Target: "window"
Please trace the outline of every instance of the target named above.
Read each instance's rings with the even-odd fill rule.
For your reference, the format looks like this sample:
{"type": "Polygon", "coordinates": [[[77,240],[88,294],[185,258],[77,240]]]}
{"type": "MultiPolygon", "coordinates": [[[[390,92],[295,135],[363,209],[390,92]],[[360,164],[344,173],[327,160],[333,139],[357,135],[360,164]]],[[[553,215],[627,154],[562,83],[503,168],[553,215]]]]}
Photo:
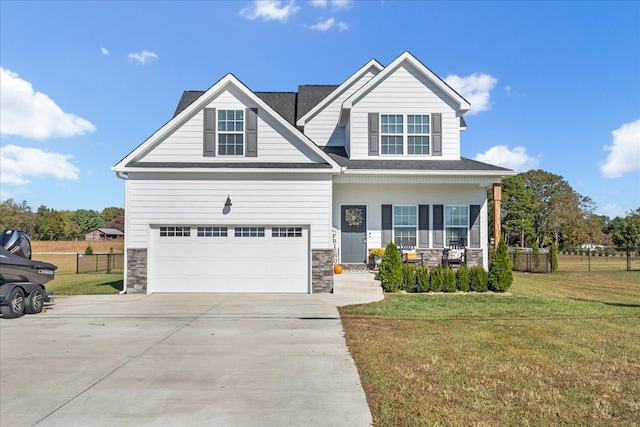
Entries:
{"type": "Polygon", "coordinates": [[[408,150],[408,154],[412,155],[430,155],[429,146],[430,126],[429,119],[430,115],[408,115],[407,118],[408,150]]]}
{"type": "Polygon", "coordinates": [[[272,237],[302,237],[302,227],[272,227],[272,237]]]}
{"type": "Polygon", "coordinates": [[[227,237],[227,227],[217,227],[209,226],[207,227],[197,227],[197,237],[227,237]]]}
{"type": "Polygon", "coordinates": [[[396,154],[403,155],[403,115],[387,115],[383,114],[381,117],[381,154],[396,154]]]}
{"type": "Polygon", "coordinates": [[[244,145],[244,125],[243,110],[218,110],[218,154],[222,156],[241,156],[245,153],[243,151],[244,145]]]}
{"type": "Polygon", "coordinates": [[[164,226],[160,228],[160,237],[190,237],[190,227],[186,226],[164,226]]]}
{"type": "Polygon", "coordinates": [[[429,114],[380,114],[381,155],[430,155],[430,137],[431,127],[429,114]]]}
{"type": "Polygon", "coordinates": [[[400,247],[413,247],[417,246],[417,206],[401,206],[395,205],[393,209],[394,243],[400,247]]]}
{"type": "Polygon", "coordinates": [[[449,246],[450,241],[459,241],[464,240],[466,245],[469,225],[469,210],[468,206],[445,206],[445,238],[446,246],[449,246]]]}
{"type": "Polygon", "coordinates": [[[235,237],[265,237],[265,227],[235,227],[235,237]]]}

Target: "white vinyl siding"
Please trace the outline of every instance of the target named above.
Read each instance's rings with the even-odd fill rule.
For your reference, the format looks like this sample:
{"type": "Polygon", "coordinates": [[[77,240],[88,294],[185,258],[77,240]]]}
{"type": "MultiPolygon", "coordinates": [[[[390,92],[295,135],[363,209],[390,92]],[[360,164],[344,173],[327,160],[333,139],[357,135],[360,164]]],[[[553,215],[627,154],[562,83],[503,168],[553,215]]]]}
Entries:
{"type": "MultiPolygon", "coordinates": [[[[312,248],[331,248],[331,205],[332,183],[330,175],[260,174],[239,174],[233,177],[209,176],[202,174],[187,175],[181,179],[170,174],[145,174],[148,178],[144,180],[142,174],[131,173],[126,183],[127,231],[125,236],[127,248],[147,248],[149,224],[177,225],[186,224],[215,224],[220,226],[257,223],[277,225],[306,224],[310,226],[310,243],[312,248]],[[224,205],[228,195],[232,201],[232,207],[225,214],[224,205]]],[[[233,234],[233,230],[229,228],[229,234],[233,234]]]]}
{"type": "Polygon", "coordinates": [[[345,146],[345,129],[338,126],[339,117],[341,112],[342,103],[376,75],[369,70],[362,78],[355,82],[341,94],[334,99],[322,110],[308,120],[304,128],[304,133],[319,146],[345,146]]]}
{"type": "MultiPolygon", "coordinates": [[[[300,142],[299,138],[290,133],[274,119],[265,115],[265,113],[258,110],[258,157],[243,157],[231,158],[227,156],[203,157],[203,111],[197,112],[155,147],[147,154],[138,159],[138,161],[151,162],[178,162],[211,163],[219,162],[226,163],[230,161],[239,162],[316,163],[325,161],[300,142]]],[[[235,95],[233,90],[227,90],[205,107],[220,110],[241,110],[258,107],[248,101],[243,102],[240,95],[235,95]]]]}
{"type": "Polygon", "coordinates": [[[459,159],[460,155],[459,142],[460,127],[454,104],[432,83],[419,75],[409,66],[402,66],[371,90],[361,99],[354,104],[350,116],[350,151],[352,159],[370,159],[368,149],[368,113],[424,115],[436,113],[442,113],[442,156],[434,157],[429,156],[412,155],[411,159],[421,158],[439,160],[446,160],[459,159]]]}

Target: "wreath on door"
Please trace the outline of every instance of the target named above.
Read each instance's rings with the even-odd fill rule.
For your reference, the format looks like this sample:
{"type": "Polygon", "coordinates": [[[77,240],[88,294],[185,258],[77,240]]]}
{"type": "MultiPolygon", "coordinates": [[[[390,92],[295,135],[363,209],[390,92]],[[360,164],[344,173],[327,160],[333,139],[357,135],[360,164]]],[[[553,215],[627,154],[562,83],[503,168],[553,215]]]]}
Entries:
{"type": "Polygon", "coordinates": [[[345,213],[345,220],[348,226],[354,227],[359,226],[363,223],[363,216],[361,208],[348,208],[345,213]]]}

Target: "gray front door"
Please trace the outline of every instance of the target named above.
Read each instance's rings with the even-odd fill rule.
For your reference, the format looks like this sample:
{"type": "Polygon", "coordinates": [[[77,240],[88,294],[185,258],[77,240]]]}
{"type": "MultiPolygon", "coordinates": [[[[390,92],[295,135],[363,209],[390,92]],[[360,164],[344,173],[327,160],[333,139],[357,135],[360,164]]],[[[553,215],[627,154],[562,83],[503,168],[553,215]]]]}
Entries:
{"type": "Polygon", "coordinates": [[[367,263],[366,246],[366,206],[362,205],[343,205],[341,208],[341,259],[343,263],[367,263]]]}

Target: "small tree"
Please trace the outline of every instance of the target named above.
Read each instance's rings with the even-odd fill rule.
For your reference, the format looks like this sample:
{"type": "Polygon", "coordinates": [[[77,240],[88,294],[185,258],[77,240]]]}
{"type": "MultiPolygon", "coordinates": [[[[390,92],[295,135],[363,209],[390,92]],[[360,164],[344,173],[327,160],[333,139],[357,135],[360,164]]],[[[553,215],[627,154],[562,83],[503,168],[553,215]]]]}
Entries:
{"type": "Polygon", "coordinates": [[[88,255],[92,255],[94,252],[92,246],[89,244],[85,250],[85,254],[88,255]]]}
{"type": "Polygon", "coordinates": [[[558,248],[555,242],[552,242],[551,245],[549,254],[550,256],[551,272],[555,272],[557,270],[558,266],[558,248]]]}
{"type": "Polygon", "coordinates": [[[533,258],[535,270],[538,270],[540,263],[540,254],[539,247],[537,243],[538,242],[534,242],[532,252],[533,250],[533,258]]]}
{"type": "Polygon", "coordinates": [[[387,245],[387,246],[379,268],[379,276],[383,288],[385,292],[397,292],[402,285],[403,281],[402,262],[401,257],[396,245],[392,242],[387,245]]]}
{"type": "Polygon", "coordinates": [[[450,267],[448,266],[443,269],[444,272],[443,277],[444,281],[443,282],[443,292],[456,292],[456,272],[450,267]]]}
{"type": "Polygon", "coordinates": [[[461,265],[458,269],[456,273],[456,281],[457,289],[463,292],[468,292],[470,289],[470,280],[469,269],[465,265],[461,265]]]}
{"type": "Polygon", "coordinates": [[[483,267],[479,266],[472,266],[469,272],[470,274],[470,290],[477,292],[486,292],[488,289],[488,276],[486,271],[483,267]]]}
{"type": "Polygon", "coordinates": [[[444,285],[444,269],[442,265],[438,265],[437,267],[433,268],[430,272],[430,276],[429,280],[430,284],[429,290],[433,292],[442,292],[444,285]]]}
{"type": "Polygon", "coordinates": [[[428,268],[424,267],[419,267],[416,272],[417,292],[429,292],[429,272],[428,268]]]}
{"type": "Polygon", "coordinates": [[[513,281],[512,265],[509,259],[508,249],[504,240],[501,240],[498,246],[496,253],[493,258],[489,268],[488,281],[488,286],[490,290],[497,292],[504,292],[509,289],[513,281]]]}

